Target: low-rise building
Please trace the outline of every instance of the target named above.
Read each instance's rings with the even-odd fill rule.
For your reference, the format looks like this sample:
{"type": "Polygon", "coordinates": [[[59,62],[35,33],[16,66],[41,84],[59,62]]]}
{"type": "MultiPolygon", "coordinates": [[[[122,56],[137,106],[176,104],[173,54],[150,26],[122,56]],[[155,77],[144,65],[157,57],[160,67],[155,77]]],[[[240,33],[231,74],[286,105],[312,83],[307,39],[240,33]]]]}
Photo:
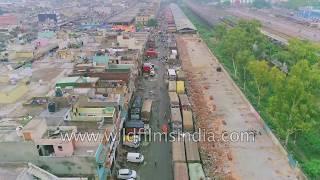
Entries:
{"type": "Polygon", "coordinates": [[[56,87],[64,88],[68,87],[77,88],[95,88],[99,79],[98,77],[89,77],[76,76],[72,77],[66,77],[59,79],[56,83],[56,87]]]}

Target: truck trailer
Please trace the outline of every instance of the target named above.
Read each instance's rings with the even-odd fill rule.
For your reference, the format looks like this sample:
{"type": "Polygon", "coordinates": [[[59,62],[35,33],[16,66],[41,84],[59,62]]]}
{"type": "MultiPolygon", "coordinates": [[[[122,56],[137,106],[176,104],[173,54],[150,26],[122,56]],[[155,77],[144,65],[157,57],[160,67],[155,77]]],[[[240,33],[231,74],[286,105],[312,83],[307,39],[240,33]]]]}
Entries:
{"type": "Polygon", "coordinates": [[[187,163],[184,163],[178,162],[173,164],[174,168],[174,180],[189,180],[188,169],[187,163]]]}
{"type": "Polygon", "coordinates": [[[170,107],[173,108],[180,108],[180,104],[178,96],[176,92],[169,92],[170,103],[170,107]]]}

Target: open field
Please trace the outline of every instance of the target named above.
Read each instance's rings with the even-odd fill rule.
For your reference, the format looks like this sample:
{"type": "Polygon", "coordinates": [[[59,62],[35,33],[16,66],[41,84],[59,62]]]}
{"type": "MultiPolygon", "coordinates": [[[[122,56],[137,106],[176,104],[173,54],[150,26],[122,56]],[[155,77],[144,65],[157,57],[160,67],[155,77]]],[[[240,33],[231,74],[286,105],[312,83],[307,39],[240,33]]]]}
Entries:
{"type": "Polygon", "coordinates": [[[299,38],[309,40],[315,42],[320,42],[320,30],[318,29],[312,28],[286,20],[282,18],[278,18],[273,15],[260,11],[255,11],[243,8],[231,8],[219,9],[215,7],[211,6],[206,6],[196,3],[192,1],[187,1],[186,5],[187,4],[189,8],[208,24],[213,25],[219,22],[219,17],[224,17],[230,15],[240,18],[247,19],[254,19],[259,20],[262,24],[262,30],[267,32],[281,37],[286,39],[295,38],[299,38]]]}

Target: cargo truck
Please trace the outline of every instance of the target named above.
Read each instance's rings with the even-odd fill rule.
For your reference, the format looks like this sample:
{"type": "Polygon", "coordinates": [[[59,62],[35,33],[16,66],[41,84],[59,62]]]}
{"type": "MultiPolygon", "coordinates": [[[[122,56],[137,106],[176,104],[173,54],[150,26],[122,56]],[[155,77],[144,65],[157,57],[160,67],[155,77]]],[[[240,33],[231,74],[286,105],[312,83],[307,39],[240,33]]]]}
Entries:
{"type": "Polygon", "coordinates": [[[126,121],[124,125],[126,135],[127,134],[134,135],[141,134],[145,134],[149,133],[149,125],[147,124],[143,124],[145,123],[141,120],[128,120],[130,121],[126,121]]]}
{"type": "Polygon", "coordinates": [[[184,94],[185,92],[185,90],[184,81],[177,81],[176,90],[177,90],[177,94],[184,94]]]}
{"type": "Polygon", "coordinates": [[[172,161],[175,162],[186,162],[185,147],[183,140],[179,141],[177,140],[172,142],[172,161]]]}
{"type": "Polygon", "coordinates": [[[182,120],[181,113],[179,108],[171,108],[171,129],[174,134],[176,134],[181,133],[183,128],[182,125],[182,120]]]}
{"type": "Polygon", "coordinates": [[[182,110],[183,122],[183,128],[184,132],[194,132],[194,128],[192,111],[182,110]]]}
{"type": "Polygon", "coordinates": [[[128,117],[132,120],[140,120],[141,118],[141,111],[143,100],[142,102],[142,97],[140,96],[136,96],[133,101],[130,108],[130,115],[129,113],[130,117],[128,117]]]}
{"type": "Polygon", "coordinates": [[[191,109],[191,104],[189,100],[187,95],[185,94],[180,94],[178,95],[179,97],[181,110],[186,110],[191,111],[192,107],[191,109]]]}
{"type": "Polygon", "coordinates": [[[176,81],[169,81],[168,87],[168,91],[171,92],[176,92],[176,81]]]}
{"type": "Polygon", "coordinates": [[[170,106],[172,108],[180,108],[180,105],[178,96],[176,92],[169,92],[170,106]]]}
{"type": "Polygon", "coordinates": [[[204,179],[206,178],[204,173],[202,165],[199,163],[188,163],[189,174],[190,180],[197,180],[204,179]]]}
{"type": "Polygon", "coordinates": [[[149,124],[150,118],[151,118],[152,110],[152,105],[153,101],[149,99],[147,100],[145,100],[142,107],[141,118],[144,123],[149,124]]]}
{"type": "Polygon", "coordinates": [[[190,137],[186,137],[185,142],[186,158],[188,163],[200,163],[200,156],[198,148],[198,143],[193,141],[191,137],[191,139],[187,139],[190,137]]]}
{"type": "MultiPolygon", "coordinates": [[[[175,163],[173,164],[174,168],[174,180],[189,180],[188,169],[187,163],[183,163],[179,162],[177,163],[175,163]]],[[[200,180],[199,178],[198,180],[200,180]]]]}
{"type": "Polygon", "coordinates": [[[153,48],[149,48],[145,53],[145,56],[149,58],[156,58],[158,55],[157,51],[153,48]]]}
{"type": "Polygon", "coordinates": [[[176,72],[177,77],[177,81],[185,81],[186,79],[186,77],[184,71],[180,70],[176,72]]]}

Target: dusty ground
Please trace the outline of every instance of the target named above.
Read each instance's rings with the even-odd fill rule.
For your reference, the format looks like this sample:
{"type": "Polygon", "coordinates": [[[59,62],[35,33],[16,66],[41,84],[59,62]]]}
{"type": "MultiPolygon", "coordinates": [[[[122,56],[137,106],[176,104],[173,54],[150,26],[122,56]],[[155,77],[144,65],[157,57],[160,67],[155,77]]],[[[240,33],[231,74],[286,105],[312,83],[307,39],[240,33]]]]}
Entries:
{"type": "Polygon", "coordinates": [[[72,70],[72,64],[59,61],[54,61],[48,57],[44,57],[44,58],[40,60],[33,63],[32,68],[32,75],[30,79],[30,83],[28,87],[27,93],[26,93],[14,103],[6,104],[0,104],[0,119],[2,118],[9,117],[9,119],[16,120],[21,119],[19,118],[27,114],[34,115],[39,115],[40,111],[36,108],[34,113],[31,109],[30,110],[21,105],[27,100],[33,97],[41,96],[45,96],[49,94],[54,94],[54,89],[55,83],[59,78],[63,77],[67,74],[72,70]],[[41,79],[41,84],[40,82],[41,79]]]}
{"type": "Polygon", "coordinates": [[[197,128],[201,128],[215,133],[216,142],[200,142],[201,154],[206,174],[212,177],[216,176],[225,177],[232,179],[254,180],[258,179],[262,180],[279,179],[296,179],[295,173],[289,165],[286,157],[272,141],[266,133],[260,120],[256,118],[249,104],[233,84],[226,72],[217,72],[216,69],[219,65],[218,61],[209,51],[204,43],[195,35],[178,36],[178,47],[183,67],[187,74],[189,82],[188,90],[192,98],[193,108],[197,117],[196,124],[197,128]],[[253,129],[259,132],[255,139],[255,142],[230,142],[221,141],[221,132],[227,131],[229,136],[231,132],[246,132],[253,129]]]}
{"type": "Polygon", "coordinates": [[[315,42],[320,42],[320,30],[318,29],[305,26],[287,20],[283,18],[276,17],[270,13],[276,14],[273,12],[269,12],[266,10],[264,10],[268,12],[264,12],[261,10],[257,11],[251,10],[245,8],[241,8],[219,9],[213,6],[207,6],[202,4],[196,3],[193,1],[187,1],[188,6],[206,22],[209,24],[213,25],[218,22],[220,22],[219,18],[230,15],[245,19],[255,19],[259,20],[262,24],[262,29],[267,32],[281,37],[287,39],[295,37],[309,40],[315,42]]]}
{"type": "Polygon", "coordinates": [[[293,22],[288,21],[284,19],[275,17],[261,11],[253,11],[246,9],[230,9],[229,12],[233,15],[247,19],[256,19],[260,21],[265,29],[265,30],[271,32],[269,33],[273,33],[280,34],[278,35],[284,34],[290,37],[295,37],[310,40],[308,41],[319,42],[320,40],[320,30],[301,25],[293,22]]]}

